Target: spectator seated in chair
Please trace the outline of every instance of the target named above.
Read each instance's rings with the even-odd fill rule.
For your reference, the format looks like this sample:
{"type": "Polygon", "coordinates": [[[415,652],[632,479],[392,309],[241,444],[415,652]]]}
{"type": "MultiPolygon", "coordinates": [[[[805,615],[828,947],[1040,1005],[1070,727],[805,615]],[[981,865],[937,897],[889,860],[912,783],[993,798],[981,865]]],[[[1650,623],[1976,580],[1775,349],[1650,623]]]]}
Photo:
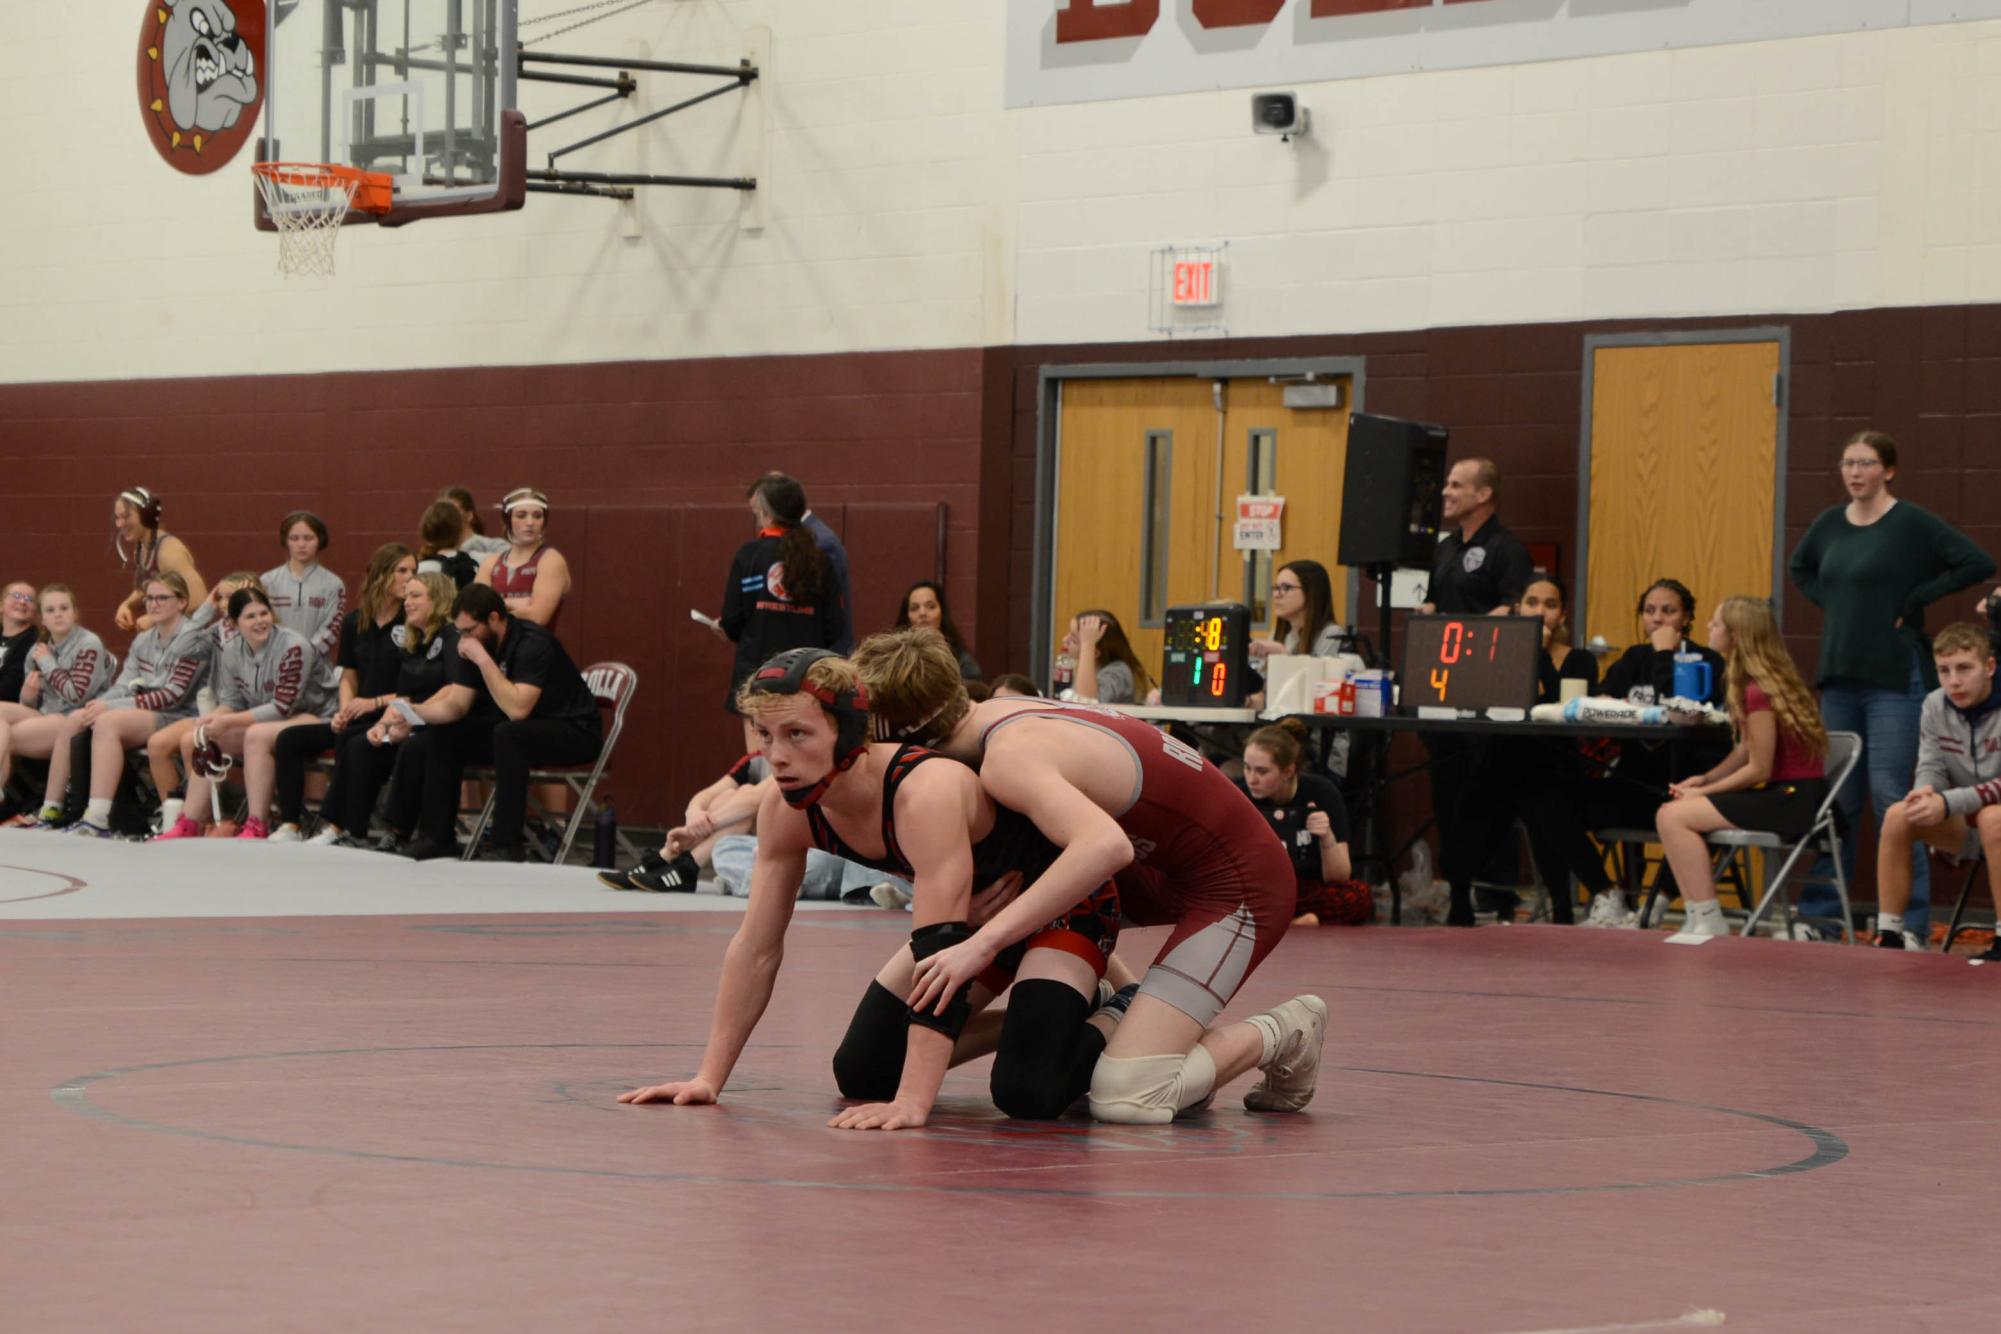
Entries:
{"type": "Polygon", "coordinates": [[[916,626],[934,629],[943,635],[957,657],[962,678],[968,681],[979,680],[983,675],[979,664],[966,647],[963,636],[954,623],[945,599],[944,588],[937,581],[926,579],[913,583],[905,593],[895,625],[896,630],[916,626]]]}
{"type": "Polygon", "coordinates": [[[1718,905],[1706,834],[1723,829],[1763,830],[1788,838],[1802,838],[1810,829],[1828,790],[1825,772],[1827,733],[1813,695],[1784,646],[1769,600],[1735,595],[1725,600],[1708,623],[1709,642],[1727,662],[1727,699],[1737,743],[1723,761],[1702,774],[1670,786],[1670,799],[1656,814],[1656,829],[1686,908],[1685,933],[1726,936],[1731,930],[1718,905]]]}
{"type": "Polygon", "coordinates": [[[1240,786],[1270,824],[1291,857],[1299,894],[1293,925],[1362,925],[1373,915],[1373,899],[1367,886],[1351,881],[1348,814],[1338,788],[1324,775],[1300,772],[1307,729],[1298,719],[1288,718],[1254,732],[1244,750],[1240,786]]]}
{"type": "MultiPolygon", "coordinates": [[[[1904,914],[1911,896],[1911,848],[1919,841],[1950,857],[1965,857],[1984,850],[1990,886],[2001,892],[2001,782],[2001,697],[1994,692],[1996,661],[1985,628],[1961,621],[1944,628],[1933,641],[1932,652],[1940,686],[1923,700],[1915,787],[1887,810],[1878,840],[1877,888],[1879,905],[1876,943],[1879,947],[1924,950],[1929,942],[1905,928],[1904,914]]],[[[1974,962],[2001,962],[2001,938],[1974,962]]]]}
{"type": "Polygon", "coordinates": [[[399,704],[413,708],[439,695],[459,672],[458,631],[453,623],[452,606],[459,592],[448,575],[433,571],[411,577],[404,586],[401,624],[393,629],[397,673],[389,693],[378,698],[381,708],[371,725],[348,729],[336,744],[335,770],[322,811],[326,822],[340,831],[332,842],[347,847],[369,846],[367,836],[377,799],[393,772],[403,781],[392,784],[387,805],[389,829],[373,847],[384,852],[398,851],[416,825],[423,802],[422,764],[400,766],[401,740],[410,735],[407,727],[390,736],[399,704]]]}
{"type": "MultiPolygon", "coordinates": [[[[358,606],[341,621],[338,643],[337,707],[330,718],[277,730],[254,728],[247,740],[246,779],[255,800],[261,787],[266,800],[275,784],[278,823],[271,832],[272,842],[300,842],[307,764],[346,738],[361,737],[379,717],[387,697],[394,692],[400,664],[396,633],[404,623],[404,594],[417,565],[415,555],[400,542],[379,546],[369,561],[358,606]]],[[[344,794],[331,784],[322,806],[322,829],[310,842],[332,843],[345,832],[336,817],[344,810],[344,794]]],[[[380,784],[369,787],[370,808],[380,784]]]]}
{"type": "MultiPolygon", "coordinates": [[[[195,727],[182,743],[182,758],[189,779],[184,807],[153,842],[203,836],[212,805],[210,766],[196,764],[197,747],[214,756],[244,757],[252,733],[320,719],[331,709],[332,699],[311,644],[296,631],[278,624],[268,594],[247,586],[232,594],[227,612],[238,631],[216,661],[214,669],[216,709],[195,719],[195,727]]],[[[271,786],[267,765],[262,785],[250,784],[250,811],[236,837],[252,839],[267,838],[271,786]]]]}
{"type": "MultiPolygon", "coordinates": [[[[1593,831],[1615,828],[1649,829],[1675,775],[1669,771],[1669,747],[1664,744],[1594,740],[1584,743],[1580,765],[1523,790],[1519,807],[1537,870],[1556,904],[1568,908],[1572,877],[1592,895],[1586,927],[1622,928],[1638,926],[1637,914],[1608,874],[1604,858],[1590,836],[1593,831]]],[[[1647,588],[1637,603],[1641,640],[1625,651],[1604,673],[1597,694],[1648,705],[1673,697],[1676,657],[1695,656],[1708,666],[1709,690],[1701,702],[1718,706],[1724,702],[1728,674],[1721,654],[1687,640],[1696,612],[1696,598],[1681,581],[1663,577],[1647,588]]],[[[1722,758],[1721,749],[1706,748],[1686,761],[1704,767],[1722,758]]]]}
{"type": "MultiPolygon", "coordinates": [[[[185,617],[189,586],[180,574],[166,570],[147,581],[142,595],[148,627],[135,637],[121,674],[106,693],[65,716],[71,744],[51,761],[50,792],[58,791],[88,765],[88,799],[71,829],[80,836],[112,837],[111,809],[125,769],[127,749],[141,745],[159,731],[195,714],[197,692],[207,679],[215,656],[215,638],[185,617]]],[[[74,793],[65,806],[65,817],[73,813],[74,793]]]]}
{"type": "MultiPolygon", "coordinates": [[[[64,584],[49,584],[42,589],[39,599],[41,626],[49,638],[30,647],[24,656],[28,667],[17,701],[0,702],[0,788],[10,780],[12,760],[17,756],[53,761],[59,752],[67,761],[67,715],[107,690],[119,664],[96,634],[78,625],[73,592],[64,584]]],[[[8,823],[38,827],[60,825],[64,794],[61,786],[49,786],[37,814],[33,805],[8,823]]]]}
{"type": "Polygon", "coordinates": [[[477,583],[459,592],[454,607],[459,662],[449,685],[412,709],[425,726],[410,736],[411,723],[398,711],[388,715],[388,738],[409,738],[397,763],[422,776],[418,838],[405,852],[417,861],[456,854],[455,826],[464,771],[468,763],[491,763],[495,772],[494,814],[490,832],[497,860],[523,861],[529,772],[539,766],[589,764],[602,747],[602,723],[596,698],[560,641],[544,626],[511,613],[496,588],[477,583]]]}
{"type": "Polygon", "coordinates": [[[1069,701],[1110,704],[1135,702],[1145,699],[1154,685],[1146,668],[1135,653],[1118,618],[1108,610],[1098,609],[1083,611],[1071,619],[1061,645],[1062,653],[1075,662],[1075,677],[1068,690],[1058,689],[1058,697],[1069,701]]]}

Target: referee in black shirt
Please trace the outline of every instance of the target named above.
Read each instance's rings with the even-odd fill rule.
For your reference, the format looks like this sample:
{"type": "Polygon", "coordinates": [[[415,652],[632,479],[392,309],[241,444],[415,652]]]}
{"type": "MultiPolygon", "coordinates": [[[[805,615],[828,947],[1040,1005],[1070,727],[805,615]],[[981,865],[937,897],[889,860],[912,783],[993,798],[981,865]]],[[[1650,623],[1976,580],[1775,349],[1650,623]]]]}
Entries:
{"type": "MultiPolygon", "coordinates": [[[[1452,465],[1443,488],[1442,516],[1449,529],[1438,544],[1423,612],[1468,615],[1513,614],[1534,572],[1524,545],[1499,523],[1496,513],[1500,471],[1489,458],[1467,458],[1452,465]]],[[[1441,865],[1452,891],[1448,925],[1473,925],[1472,881],[1494,849],[1494,822],[1464,808],[1467,801],[1479,801],[1483,787],[1474,774],[1488,762],[1490,749],[1480,738],[1425,736],[1430,756],[1434,816],[1440,831],[1441,865]]]]}

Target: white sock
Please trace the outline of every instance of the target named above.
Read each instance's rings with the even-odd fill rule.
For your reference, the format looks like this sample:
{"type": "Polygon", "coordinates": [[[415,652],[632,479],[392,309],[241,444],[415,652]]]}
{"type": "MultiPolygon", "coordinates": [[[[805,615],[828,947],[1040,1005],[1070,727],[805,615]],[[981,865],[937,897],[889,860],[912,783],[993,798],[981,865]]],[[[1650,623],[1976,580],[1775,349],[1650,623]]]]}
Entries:
{"type": "Polygon", "coordinates": [[[83,817],[85,821],[101,828],[108,827],[111,814],[112,798],[90,798],[83,817]]]}
{"type": "Polygon", "coordinates": [[[1626,911],[1628,907],[1625,894],[1621,889],[1614,888],[1602,892],[1601,897],[1606,898],[1611,906],[1620,911],[1626,911]]]}
{"type": "Polygon", "coordinates": [[[1712,923],[1720,923],[1725,919],[1718,900],[1712,899],[1703,901],[1689,901],[1685,903],[1687,921],[1692,924],[1697,921],[1712,923]]]}
{"type": "Polygon", "coordinates": [[[163,799],[160,815],[160,828],[164,830],[172,828],[183,813],[184,798],[170,798],[163,799]]]}
{"type": "Polygon", "coordinates": [[[1905,929],[1903,914],[1898,913],[1879,912],[1877,919],[1878,932],[1884,934],[1899,933],[1905,929]]]}
{"type": "Polygon", "coordinates": [[[1246,1020],[1259,1032],[1262,1042],[1261,1054],[1257,1062],[1257,1068],[1263,1068],[1271,1063],[1283,1038],[1283,1031],[1277,1019],[1269,1013],[1260,1013],[1251,1016],[1246,1020]]]}

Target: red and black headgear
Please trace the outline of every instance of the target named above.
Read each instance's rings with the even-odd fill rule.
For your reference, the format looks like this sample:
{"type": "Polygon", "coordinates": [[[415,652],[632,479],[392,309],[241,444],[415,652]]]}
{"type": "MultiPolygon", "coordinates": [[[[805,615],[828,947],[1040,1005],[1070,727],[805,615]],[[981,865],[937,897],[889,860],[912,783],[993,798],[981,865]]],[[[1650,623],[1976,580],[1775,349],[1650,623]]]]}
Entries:
{"type": "Polygon", "coordinates": [[[830,689],[808,681],[808,671],[817,661],[841,657],[827,649],[799,648],[779,653],[756,671],[746,685],[751,693],[778,695],[805,694],[815,699],[836,721],[835,762],[832,770],[809,788],[781,791],[786,801],[797,808],[816,802],[838,774],[848,769],[863,756],[871,738],[867,695],[861,687],[830,689]]]}

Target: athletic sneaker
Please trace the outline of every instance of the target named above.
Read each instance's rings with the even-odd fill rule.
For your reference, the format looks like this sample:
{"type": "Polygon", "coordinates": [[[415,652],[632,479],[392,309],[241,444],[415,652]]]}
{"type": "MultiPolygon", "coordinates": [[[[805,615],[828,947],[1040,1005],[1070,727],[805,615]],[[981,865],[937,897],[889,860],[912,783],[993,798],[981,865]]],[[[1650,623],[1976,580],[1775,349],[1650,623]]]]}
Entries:
{"type": "MultiPolygon", "coordinates": [[[[247,839],[266,840],[272,837],[264,821],[254,817],[246,817],[241,827],[235,836],[238,839],[247,839]]],[[[297,827],[292,825],[293,835],[292,841],[297,841],[297,827]]]]}
{"type": "Polygon", "coordinates": [[[1986,951],[1967,960],[1969,964],[1976,966],[1992,963],[2001,963],[2001,934],[1997,934],[1996,938],[1986,951]]]}
{"type": "Polygon", "coordinates": [[[32,827],[38,823],[39,817],[35,812],[23,811],[0,823],[0,827],[32,827]]]}
{"type": "Polygon", "coordinates": [[[629,888],[645,892],[695,892],[700,868],[691,855],[683,852],[667,862],[654,857],[651,865],[643,864],[627,873],[629,888]]]}
{"type": "Polygon", "coordinates": [[[1265,1013],[1278,1024],[1281,1036],[1271,1061],[1263,1066],[1265,1078],[1243,1095],[1246,1108],[1259,1111],[1286,1112],[1302,1110],[1314,1096],[1328,1016],[1326,1002],[1315,995],[1301,995],[1265,1013]]]}
{"type": "MultiPolygon", "coordinates": [[[[174,823],[163,831],[148,837],[147,842],[164,841],[187,838],[201,838],[204,834],[203,827],[184,814],[177,817],[174,823]]],[[[85,827],[79,824],[79,829],[85,827]]]]}
{"type": "Polygon", "coordinates": [[[300,828],[297,824],[287,822],[265,835],[271,843],[297,843],[307,841],[303,838],[300,828]]]}
{"type": "MultiPolygon", "coordinates": [[[[329,824],[323,824],[319,831],[311,837],[303,840],[306,844],[319,846],[342,845],[341,841],[345,836],[342,830],[329,824]]],[[[273,841],[280,841],[279,833],[273,833],[273,841]]]]}
{"type": "Polygon", "coordinates": [[[108,827],[95,824],[87,819],[80,819],[73,824],[67,826],[65,832],[75,836],[102,839],[109,839],[117,837],[116,833],[108,827]]]}
{"type": "Polygon", "coordinates": [[[68,828],[73,822],[65,816],[63,809],[59,806],[45,806],[40,813],[23,827],[35,830],[62,830],[68,828]]]}
{"type": "Polygon", "coordinates": [[[870,899],[879,907],[890,910],[909,910],[912,902],[911,896],[899,883],[884,881],[871,886],[868,891],[870,899]]]}
{"type": "Polygon", "coordinates": [[[1594,894],[1587,919],[1582,925],[1593,928],[1630,929],[1638,925],[1638,916],[1627,904],[1623,891],[1613,889],[1594,894]]]}
{"type": "Polygon", "coordinates": [[[600,870],[596,873],[598,881],[608,887],[623,891],[636,890],[641,887],[633,883],[631,877],[637,871],[657,870],[666,866],[666,861],[656,852],[646,852],[639,866],[625,870],[600,870]]]}
{"type": "Polygon", "coordinates": [[[1914,932],[1905,930],[1893,932],[1879,932],[1872,943],[1879,948],[1924,952],[1926,948],[1925,942],[1914,932]]]}
{"type": "Polygon", "coordinates": [[[1826,939],[1820,929],[1806,922],[1802,921],[1794,923],[1789,927],[1783,922],[1775,924],[1771,932],[1771,938],[1777,940],[1810,941],[1820,941],[1826,939]]]}

